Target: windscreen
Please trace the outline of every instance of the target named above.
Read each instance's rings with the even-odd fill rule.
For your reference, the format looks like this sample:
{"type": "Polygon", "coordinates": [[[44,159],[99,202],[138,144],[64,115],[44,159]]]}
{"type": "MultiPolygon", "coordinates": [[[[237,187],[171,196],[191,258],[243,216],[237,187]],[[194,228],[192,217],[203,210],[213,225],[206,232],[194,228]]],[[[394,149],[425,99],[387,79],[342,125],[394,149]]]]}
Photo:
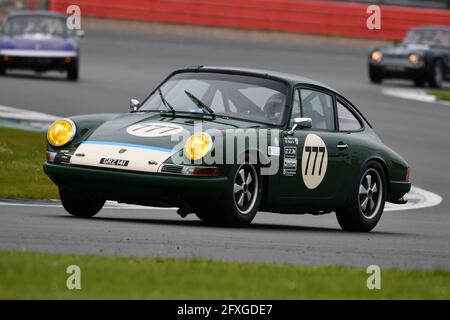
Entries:
{"type": "Polygon", "coordinates": [[[450,31],[435,29],[415,29],[408,32],[404,40],[404,43],[409,44],[437,45],[442,46],[450,47],[450,31]]]}
{"type": "MultiPolygon", "coordinates": [[[[160,87],[164,99],[173,107],[176,112],[205,113],[202,109],[186,92],[190,93],[212,109],[216,115],[225,116],[270,124],[277,125],[281,124],[285,110],[286,96],[288,88],[286,84],[279,81],[263,78],[241,75],[203,72],[186,72],[174,75],[160,87]]],[[[163,110],[167,109],[158,91],[147,99],[140,110],[163,110]]]]}
{"type": "Polygon", "coordinates": [[[35,16],[21,16],[13,17],[8,19],[5,28],[5,33],[11,36],[34,36],[38,35],[51,36],[65,36],[67,32],[66,22],[64,18],[49,16],[37,15],[35,16]]]}

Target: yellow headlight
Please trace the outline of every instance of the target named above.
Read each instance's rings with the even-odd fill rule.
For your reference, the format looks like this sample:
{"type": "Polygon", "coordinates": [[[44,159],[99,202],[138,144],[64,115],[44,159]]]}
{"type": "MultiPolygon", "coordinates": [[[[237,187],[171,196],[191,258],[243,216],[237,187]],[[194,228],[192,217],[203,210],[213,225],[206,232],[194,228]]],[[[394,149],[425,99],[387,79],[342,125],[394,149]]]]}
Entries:
{"type": "Polygon", "coordinates": [[[59,119],[54,122],[50,127],[47,133],[47,137],[48,141],[52,146],[59,147],[64,145],[71,141],[75,135],[76,131],[76,127],[73,121],[69,119],[59,119]]]}
{"type": "Polygon", "coordinates": [[[419,64],[420,60],[420,58],[418,54],[412,53],[414,54],[410,54],[408,58],[411,63],[414,64],[419,64]]]}
{"type": "Polygon", "coordinates": [[[184,148],[184,153],[186,157],[190,160],[196,160],[200,159],[205,156],[208,151],[212,148],[212,139],[208,134],[204,133],[197,133],[190,136],[186,142],[184,148]]]}
{"type": "Polygon", "coordinates": [[[371,55],[371,59],[377,62],[380,62],[382,60],[383,56],[382,52],[378,51],[373,51],[371,55]]]}

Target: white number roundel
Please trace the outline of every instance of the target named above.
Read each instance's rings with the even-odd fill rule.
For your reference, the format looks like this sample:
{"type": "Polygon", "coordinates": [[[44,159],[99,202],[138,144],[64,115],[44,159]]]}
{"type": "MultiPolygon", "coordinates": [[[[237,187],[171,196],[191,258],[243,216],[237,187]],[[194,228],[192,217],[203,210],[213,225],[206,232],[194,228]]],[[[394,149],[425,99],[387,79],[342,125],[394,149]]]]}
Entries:
{"type": "Polygon", "coordinates": [[[312,134],[308,134],[305,141],[302,154],[302,175],[304,183],[308,189],[314,189],[318,187],[321,183],[326,173],[328,161],[328,156],[327,149],[325,143],[318,135],[312,134]]]}
{"type": "Polygon", "coordinates": [[[139,123],[131,126],[126,129],[127,133],[135,136],[144,137],[158,137],[172,135],[176,134],[182,131],[184,129],[180,125],[163,122],[148,122],[144,123],[139,123]]]}

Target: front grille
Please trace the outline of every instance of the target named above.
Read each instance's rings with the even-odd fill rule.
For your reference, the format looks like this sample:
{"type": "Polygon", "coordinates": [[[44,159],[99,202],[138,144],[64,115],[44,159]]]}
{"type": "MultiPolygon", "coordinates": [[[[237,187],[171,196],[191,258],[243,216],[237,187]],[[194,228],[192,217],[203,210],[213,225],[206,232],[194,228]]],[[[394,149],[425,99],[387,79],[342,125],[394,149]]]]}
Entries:
{"type": "Polygon", "coordinates": [[[182,174],[183,168],[183,166],[181,165],[171,165],[165,164],[165,166],[164,164],[160,170],[161,173],[176,174],[182,174]]]}

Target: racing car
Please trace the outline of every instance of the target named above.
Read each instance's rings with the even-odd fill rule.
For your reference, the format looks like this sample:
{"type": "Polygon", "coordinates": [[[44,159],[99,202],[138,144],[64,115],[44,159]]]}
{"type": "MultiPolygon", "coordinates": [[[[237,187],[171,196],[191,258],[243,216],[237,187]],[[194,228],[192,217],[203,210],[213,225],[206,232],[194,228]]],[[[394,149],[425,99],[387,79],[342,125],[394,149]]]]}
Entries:
{"type": "Polygon", "coordinates": [[[8,14],[0,34],[0,75],[4,75],[7,70],[20,69],[33,70],[38,73],[49,71],[57,71],[66,72],[67,79],[73,81],[78,80],[79,74],[79,38],[84,35],[84,30],[68,30],[66,22],[67,16],[63,14],[45,11],[19,11],[8,14]]]}
{"type": "Polygon", "coordinates": [[[430,87],[437,88],[441,88],[445,80],[450,80],[450,27],[429,27],[419,27],[411,29],[406,35],[402,42],[391,46],[375,48],[370,53],[368,59],[368,67],[369,77],[372,83],[380,83],[385,79],[391,78],[408,79],[413,80],[414,84],[419,87],[424,86],[427,82],[430,87]]]}
{"type": "Polygon", "coordinates": [[[403,158],[381,142],[367,120],[349,100],[335,90],[321,83],[299,76],[276,72],[240,68],[199,66],[180,69],[172,72],[142,103],[132,98],[129,113],[73,116],[55,121],[48,130],[45,172],[58,187],[62,203],[67,212],[78,217],[92,217],[100,211],[108,199],[122,203],[161,207],[175,207],[182,217],[193,213],[200,219],[210,223],[231,226],[245,226],[251,223],[258,211],[291,214],[322,214],[335,212],[340,226],[346,231],[369,231],[375,227],[383,212],[385,201],[399,204],[406,203],[404,196],[410,189],[410,167],[403,158]]]}

